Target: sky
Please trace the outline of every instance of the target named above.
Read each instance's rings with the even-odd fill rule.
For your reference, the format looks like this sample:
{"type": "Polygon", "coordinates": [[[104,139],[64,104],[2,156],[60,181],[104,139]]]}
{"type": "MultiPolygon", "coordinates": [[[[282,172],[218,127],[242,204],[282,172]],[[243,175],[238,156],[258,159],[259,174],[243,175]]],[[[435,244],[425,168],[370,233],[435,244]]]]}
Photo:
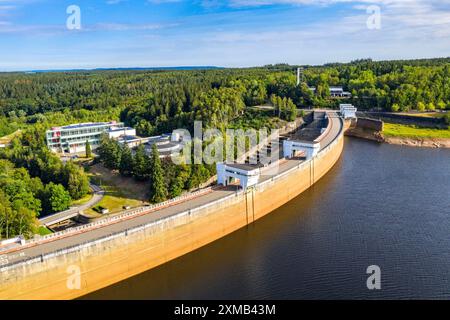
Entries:
{"type": "Polygon", "coordinates": [[[334,62],[346,62],[357,59],[370,58],[377,60],[446,57],[450,56],[450,0],[215,0],[0,0],[0,71],[56,69],[139,67],[198,66],[246,67],[278,63],[301,64],[320,64],[334,62]],[[72,6],[79,8],[80,16],[73,15],[72,6]]]}

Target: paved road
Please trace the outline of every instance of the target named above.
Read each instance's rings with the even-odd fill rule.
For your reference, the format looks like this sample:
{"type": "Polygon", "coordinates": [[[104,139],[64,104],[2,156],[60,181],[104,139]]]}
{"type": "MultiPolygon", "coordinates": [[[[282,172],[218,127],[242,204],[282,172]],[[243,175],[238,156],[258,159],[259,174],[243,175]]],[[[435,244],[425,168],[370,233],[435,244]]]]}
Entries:
{"type": "MultiPolygon", "coordinates": [[[[227,196],[236,192],[236,187],[230,186],[224,189],[215,190],[212,192],[184,202],[128,220],[123,221],[86,232],[51,242],[38,245],[38,246],[27,248],[1,256],[3,260],[3,264],[11,263],[53,252],[65,248],[90,241],[150,222],[198,207],[227,196]]],[[[321,142],[321,149],[327,147],[338,135],[342,127],[342,123],[340,119],[336,117],[334,112],[330,117],[333,126],[328,135],[321,142]]],[[[278,173],[282,173],[300,164],[303,160],[290,159],[280,164],[278,173]]],[[[272,178],[266,175],[261,179],[262,181],[272,178]]]]}
{"type": "Polygon", "coordinates": [[[320,149],[324,149],[325,148],[334,141],[337,136],[343,128],[342,123],[337,112],[332,112],[328,111],[327,113],[329,118],[331,121],[331,128],[329,132],[320,142],[320,149]]]}
{"type": "Polygon", "coordinates": [[[71,218],[77,216],[80,211],[86,210],[94,206],[101,201],[104,195],[104,191],[99,187],[93,184],[90,185],[90,186],[94,192],[92,198],[86,203],[76,207],[71,207],[70,209],[44,217],[39,220],[42,225],[49,226],[63,221],[71,218]]]}

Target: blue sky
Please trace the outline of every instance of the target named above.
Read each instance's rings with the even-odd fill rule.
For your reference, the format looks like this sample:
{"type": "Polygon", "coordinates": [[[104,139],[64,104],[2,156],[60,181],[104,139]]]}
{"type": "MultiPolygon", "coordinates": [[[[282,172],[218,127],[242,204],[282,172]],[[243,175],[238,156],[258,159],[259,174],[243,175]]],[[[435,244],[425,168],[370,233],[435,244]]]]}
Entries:
{"type": "Polygon", "coordinates": [[[306,64],[320,64],[330,62],[344,62],[359,58],[392,59],[450,56],[450,0],[235,0],[13,0],[0,0],[0,71],[20,70],[113,67],[138,67],[196,65],[212,65],[230,67],[254,66],[275,63],[306,64]],[[66,26],[67,15],[66,10],[69,5],[77,5],[81,11],[81,30],[68,30],[66,26]],[[366,9],[374,4],[380,8],[381,25],[379,29],[369,29],[366,24],[371,15],[366,9]]]}

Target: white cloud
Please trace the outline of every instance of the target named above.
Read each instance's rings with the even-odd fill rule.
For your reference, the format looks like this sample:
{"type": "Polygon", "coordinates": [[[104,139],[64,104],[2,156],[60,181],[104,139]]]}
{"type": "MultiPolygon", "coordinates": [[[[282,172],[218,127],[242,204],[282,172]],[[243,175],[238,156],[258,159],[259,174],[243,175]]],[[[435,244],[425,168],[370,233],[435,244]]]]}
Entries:
{"type": "Polygon", "coordinates": [[[108,0],[105,2],[109,5],[113,5],[121,3],[128,1],[129,0],[108,0]]]}
{"type": "MultiPolygon", "coordinates": [[[[100,23],[84,26],[80,33],[105,32],[93,42],[90,37],[80,37],[84,42],[73,47],[73,52],[55,41],[52,49],[41,53],[43,59],[35,59],[41,50],[29,45],[34,58],[26,54],[29,50],[23,50],[22,60],[13,54],[0,63],[5,65],[46,61],[53,67],[145,66],[194,65],[248,66],[280,62],[316,64],[370,57],[377,59],[410,58],[448,56],[450,52],[450,0],[384,0],[380,1],[326,0],[194,0],[198,3],[208,2],[213,12],[179,19],[180,27],[176,24],[134,24],[100,23]],[[269,4],[287,4],[297,6],[291,10],[303,11],[296,5],[327,6],[328,14],[336,4],[336,14],[320,17],[314,22],[298,20],[283,20],[283,10],[261,10],[253,17],[251,6],[265,6],[269,4]],[[382,30],[369,30],[366,26],[367,15],[366,7],[373,3],[381,5],[382,30]],[[235,6],[233,10],[214,12],[214,6],[235,6]],[[245,2],[248,6],[241,9],[238,5],[245,2]],[[173,27],[173,30],[156,31],[173,27]],[[337,3],[346,3],[345,8],[337,3]]],[[[0,32],[20,32],[24,34],[63,34],[68,31],[59,26],[16,26],[0,22],[0,32]]],[[[18,52],[12,48],[7,52],[18,52]]],[[[5,0],[0,0],[2,6],[5,0]]]]}
{"type": "Polygon", "coordinates": [[[148,0],[149,3],[156,4],[173,3],[181,2],[184,0],[148,0]]]}
{"type": "Polygon", "coordinates": [[[370,4],[375,4],[387,6],[403,6],[405,5],[414,6],[419,3],[449,3],[449,0],[428,0],[430,1],[422,0],[229,0],[229,5],[236,7],[249,7],[256,6],[275,5],[279,4],[302,5],[313,5],[320,6],[347,3],[370,4]]]}
{"type": "MultiPolygon", "coordinates": [[[[355,3],[357,11],[348,11],[345,15],[339,14],[328,20],[321,20],[314,23],[298,26],[291,26],[275,27],[271,30],[243,30],[211,32],[201,39],[199,47],[205,48],[210,56],[220,55],[225,61],[228,57],[228,65],[254,65],[277,62],[304,63],[319,63],[350,60],[365,57],[372,57],[378,59],[407,58],[446,56],[450,53],[450,9],[442,6],[449,3],[449,0],[437,1],[408,0],[400,1],[357,1],[323,0],[322,4],[332,4],[338,2],[355,3]],[[361,3],[383,3],[382,10],[382,30],[369,30],[366,26],[368,15],[365,11],[367,7],[361,3]]],[[[250,0],[253,4],[260,3],[285,3],[296,4],[313,2],[306,0],[282,0],[278,1],[250,0]]],[[[234,4],[240,0],[233,0],[234,4]]]]}
{"type": "Polygon", "coordinates": [[[120,31],[141,30],[154,30],[163,28],[168,26],[164,25],[158,24],[130,24],[108,23],[99,23],[92,26],[85,28],[85,31],[102,31],[100,30],[109,31],[120,31]]]}

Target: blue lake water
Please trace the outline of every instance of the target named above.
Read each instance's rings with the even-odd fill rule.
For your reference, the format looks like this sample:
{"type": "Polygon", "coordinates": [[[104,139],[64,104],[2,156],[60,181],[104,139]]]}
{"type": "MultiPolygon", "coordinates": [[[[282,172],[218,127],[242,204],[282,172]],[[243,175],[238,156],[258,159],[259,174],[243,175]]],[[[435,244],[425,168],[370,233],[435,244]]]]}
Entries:
{"type": "Polygon", "coordinates": [[[450,298],[450,149],[415,148],[374,143],[352,138],[346,138],[344,151],[341,158],[331,171],[314,186],[292,201],[255,223],[211,244],[164,265],[88,295],[87,299],[270,299],[427,298],[450,298]],[[368,290],[366,268],[370,265],[378,265],[381,269],[381,290],[368,290]]]}

